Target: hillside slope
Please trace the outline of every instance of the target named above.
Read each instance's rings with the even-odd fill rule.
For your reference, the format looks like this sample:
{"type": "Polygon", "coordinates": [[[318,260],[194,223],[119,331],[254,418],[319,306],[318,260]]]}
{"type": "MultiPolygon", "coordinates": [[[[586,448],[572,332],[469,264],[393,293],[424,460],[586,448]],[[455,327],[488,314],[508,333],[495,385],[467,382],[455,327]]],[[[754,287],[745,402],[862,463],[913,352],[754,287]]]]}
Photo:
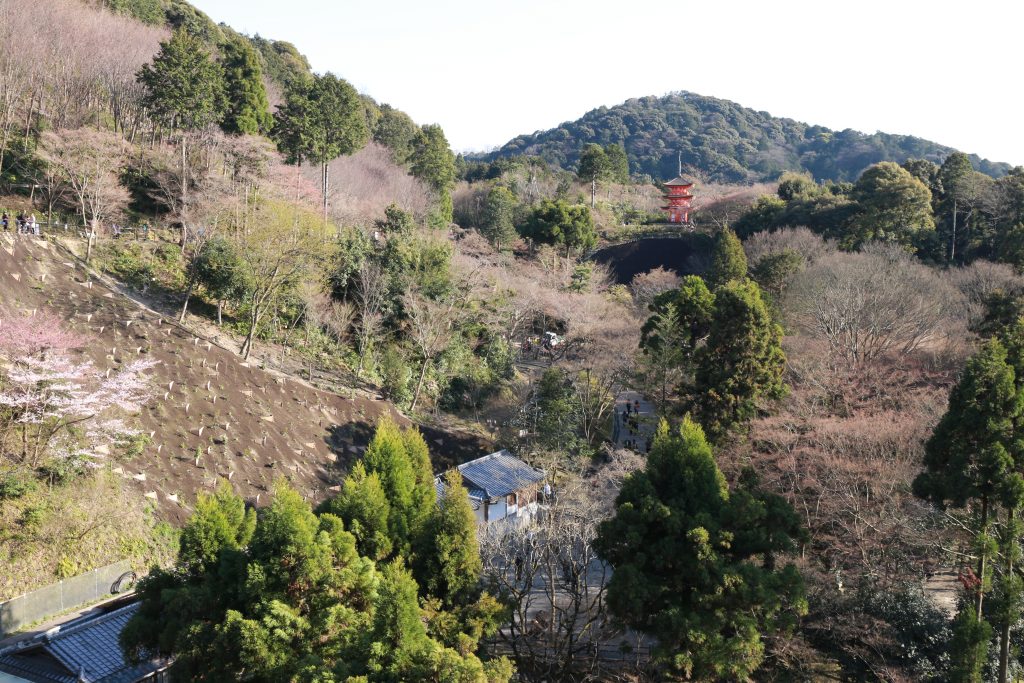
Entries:
{"type": "MultiPolygon", "coordinates": [[[[228,478],[238,493],[257,505],[266,502],[272,482],[282,475],[311,499],[324,498],[366,446],[379,415],[391,414],[403,425],[409,421],[395,412],[390,402],[359,396],[348,398],[314,388],[292,377],[259,368],[126,297],[118,289],[93,278],[57,245],[4,234],[0,238],[0,282],[6,304],[26,310],[47,307],[69,321],[70,327],[94,340],[85,352],[98,369],[115,368],[144,353],[159,362],[151,372],[153,399],[141,410],[140,429],[151,434],[152,442],[141,456],[122,463],[111,453],[111,467],[137,492],[154,502],[160,517],[176,523],[185,518],[198,492],[214,488],[220,478],[228,478]]],[[[437,469],[478,454],[487,446],[473,438],[425,430],[437,469]]]]}
{"type": "MultiPolygon", "coordinates": [[[[576,121],[566,122],[553,129],[519,136],[485,157],[489,159],[519,155],[535,155],[569,170],[575,166],[581,149],[588,143],[624,145],[629,158],[631,174],[649,174],[655,181],[675,177],[680,152],[684,166],[720,182],[747,182],[772,179],[785,170],[807,171],[819,180],[853,181],[866,166],[882,161],[902,162],[909,158],[924,158],[940,163],[954,149],[913,136],[876,133],[869,135],[852,130],[836,131],[756,111],[728,101],[681,91],[662,97],[633,98],[619,105],[592,110],[576,121]]],[[[996,178],[1004,175],[1011,166],[971,156],[975,168],[996,178]]]]}

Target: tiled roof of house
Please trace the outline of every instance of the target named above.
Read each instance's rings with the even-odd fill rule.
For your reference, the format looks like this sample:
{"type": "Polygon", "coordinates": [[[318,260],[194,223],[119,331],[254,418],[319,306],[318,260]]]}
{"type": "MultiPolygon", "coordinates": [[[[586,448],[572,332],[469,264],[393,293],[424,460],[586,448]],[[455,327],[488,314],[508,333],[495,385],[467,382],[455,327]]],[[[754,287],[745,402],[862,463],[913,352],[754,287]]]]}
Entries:
{"type": "Polygon", "coordinates": [[[458,467],[471,497],[483,499],[498,498],[520,490],[534,484],[542,482],[545,478],[545,473],[512,456],[506,449],[463,464],[458,467]]]}
{"type": "Polygon", "coordinates": [[[119,635],[139,606],[137,602],[90,619],[74,624],[54,634],[32,642],[28,645],[0,652],[0,670],[40,683],[77,683],[82,680],[91,683],[132,683],[166,666],[167,662],[160,660],[143,661],[136,666],[126,661],[119,644],[119,635]]]}

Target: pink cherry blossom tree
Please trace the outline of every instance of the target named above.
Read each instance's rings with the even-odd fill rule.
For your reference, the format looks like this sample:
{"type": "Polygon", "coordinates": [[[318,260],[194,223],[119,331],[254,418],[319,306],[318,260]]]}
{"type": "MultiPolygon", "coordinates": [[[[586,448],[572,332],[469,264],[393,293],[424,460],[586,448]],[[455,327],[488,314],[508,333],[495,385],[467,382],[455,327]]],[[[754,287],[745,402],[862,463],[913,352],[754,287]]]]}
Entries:
{"type": "Polygon", "coordinates": [[[99,371],[92,363],[73,351],[85,345],[87,339],[66,329],[57,317],[46,313],[28,315],[0,311],[0,463],[6,468],[35,470],[45,465],[49,471],[68,472],[95,465],[103,456],[101,446],[112,443],[118,436],[134,433],[124,422],[124,416],[138,410],[149,398],[145,373],[156,364],[147,358],[133,361],[115,373],[99,371]]]}

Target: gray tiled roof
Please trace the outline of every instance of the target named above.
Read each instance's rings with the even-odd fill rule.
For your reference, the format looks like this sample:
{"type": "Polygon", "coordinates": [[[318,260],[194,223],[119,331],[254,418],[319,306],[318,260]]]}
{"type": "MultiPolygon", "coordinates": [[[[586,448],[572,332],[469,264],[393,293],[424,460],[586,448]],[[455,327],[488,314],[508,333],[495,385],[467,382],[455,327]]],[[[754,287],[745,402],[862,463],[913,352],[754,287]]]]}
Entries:
{"type": "Polygon", "coordinates": [[[0,656],[0,669],[42,683],[75,683],[81,679],[94,683],[132,683],[162,668],[167,662],[152,660],[133,665],[126,661],[119,645],[119,636],[124,627],[139,607],[137,602],[76,624],[25,648],[9,651],[0,656]]]}
{"type": "Polygon", "coordinates": [[[458,467],[471,497],[485,499],[502,497],[545,480],[545,474],[512,455],[506,449],[463,464],[458,467]]]}

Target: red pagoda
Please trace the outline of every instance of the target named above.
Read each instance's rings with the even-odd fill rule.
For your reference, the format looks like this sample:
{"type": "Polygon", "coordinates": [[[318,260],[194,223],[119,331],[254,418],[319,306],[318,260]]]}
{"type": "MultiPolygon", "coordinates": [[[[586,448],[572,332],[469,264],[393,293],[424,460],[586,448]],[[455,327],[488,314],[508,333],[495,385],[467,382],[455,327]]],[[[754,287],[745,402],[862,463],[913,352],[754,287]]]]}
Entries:
{"type": "Polygon", "coordinates": [[[668,204],[660,208],[667,212],[668,222],[673,223],[684,224],[689,222],[689,213],[693,196],[690,191],[694,184],[680,176],[664,184],[665,190],[664,197],[668,204]]]}

